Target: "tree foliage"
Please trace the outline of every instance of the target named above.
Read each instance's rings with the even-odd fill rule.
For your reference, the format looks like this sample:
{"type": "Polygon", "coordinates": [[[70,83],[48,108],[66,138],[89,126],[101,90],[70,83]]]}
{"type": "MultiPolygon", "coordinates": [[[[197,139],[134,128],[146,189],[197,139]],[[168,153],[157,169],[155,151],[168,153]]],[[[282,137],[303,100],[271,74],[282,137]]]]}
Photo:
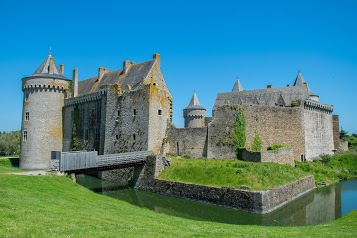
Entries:
{"type": "Polygon", "coordinates": [[[0,156],[17,155],[21,154],[20,153],[20,140],[21,132],[19,131],[14,131],[10,132],[4,132],[0,133],[0,156]]]}
{"type": "Polygon", "coordinates": [[[341,128],[340,135],[340,139],[343,141],[348,141],[348,145],[350,149],[357,149],[357,134],[355,134],[349,135],[347,131],[346,131],[341,128]]]}
{"type": "Polygon", "coordinates": [[[255,130],[255,134],[250,150],[251,148],[251,152],[252,151],[260,152],[262,149],[262,141],[258,132],[256,131],[255,130]]]}
{"type": "Polygon", "coordinates": [[[239,151],[243,148],[245,148],[246,140],[246,125],[243,109],[239,109],[238,116],[237,114],[236,120],[234,124],[234,129],[233,133],[230,134],[230,136],[232,140],[233,145],[236,151],[238,157],[239,159],[239,151]]]}

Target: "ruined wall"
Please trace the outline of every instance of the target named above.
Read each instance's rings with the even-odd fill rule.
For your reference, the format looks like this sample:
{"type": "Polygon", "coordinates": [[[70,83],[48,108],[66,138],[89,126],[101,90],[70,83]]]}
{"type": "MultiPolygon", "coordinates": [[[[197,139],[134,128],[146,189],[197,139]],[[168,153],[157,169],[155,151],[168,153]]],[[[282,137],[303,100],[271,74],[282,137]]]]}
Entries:
{"type": "Polygon", "coordinates": [[[171,96],[168,91],[160,89],[153,85],[148,85],[146,90],[150,91],[149,110],[149,114],[148,137],[148,150],[152,150],[154,154],[160,154],[164,139],[166,135],[166,130],[168,123],[170,123],[171,119],[172,101],[171,96]]]}
{"type": "Polygon", "coordinates": [[[21,144],[20,167],[23,169],[49,169],[50,167],[51,151],[62,151],[62,109],[68,85],[66,80],[49,78],[25,78],[23,81],[23,90],[24,92],[23,107],[21,144]]]}
{"type": "Polygon", "coordinates": [[[287,164],[293,166],[295,165],[294,161],[294,157],[293,150],[290,148],[281,148],[276,151],[272,152],[254,152],[243,149],[242,154],[242,159],[246,161],[255,162],[272,162],[280,164],[287,164]]]}
{"type": "Polygon", "coordinates": [[[234,106],[222,106],[216,109],[214,118],[208,126],[207,156],[209,158],[236,158],[236,154],[229,135],[232,133],[234,124],[238,113],[238,107],[234,106]]]}
{"type": "Polygon", "coordinates": [[[348,150],[348,141],[341,141],[339,142],[338,151],[341,152],[347,152],[348,150]]]}
{"type": "Polygon", "coordinates": [[[104,154],[109,154],[125,152],[148,150],[148,135],[149,113],[149,99],[150,95],[149,90],[145,88],[134,91],[129,90],[120,94],[118,88],[113,85],[108,88],[106,107],[106,111],[105,132],[104,136],[105,140],[104,145],[104,154]]]}
{"type": "Polygon", "coordinates": [[[64,138],[63,145],[64,151],[79,150],[96,150],[99,154],[103,154],[103,136],[102,132],[104,122],[103,113],[105,113],[105,96],[105,92],[103,91],[78,97],[66,99],[64,109],[63,107],[64,129],[64,138]]]}
{"type": "MultiPolygon", "coordinates": [[[[304,141],[303,118],[302,109],[299,107],[278,107],[256,106],[243,106],[243,110],[246,123],[246,147],[249,148],[253,141],[256,131],[258,132],[262,141],[262,150],[265,151],[268,146],[279,144],[290,146],[293,150],[295,160],[300,160],[302,154],[304,154],[304,141]]],[[[208,127],[208,150],[207,154],[208,158],[232,158],[237,157],[231,142],[230,135],[234,130],[233,127],[239,110],[238,106],[233,106],[225,105],[216,109],[214,118],[208,127]]]]}
{"type": "Polygon", "coordinates": [[[167,147],[166,153],[171,153],[179,155],[188,155],[196,158],[207,157],[207,127],[201,128],[176,128],[172,125],[168,128],[165,147],[167,147]]]}
{"type": "Polygon", "coordinates": [[[309,110],[305,109],[304,112],[305,137],[305,154],[306,160],[312,160],[320,155],[325,154],[333,154],[334,147],[333,134],[333,126],[332,115],[318,110],[309,110]]]}
{"type": "Polygon", "coordinates": [[[332,115],[333,127],[333,138],[334,146],[334,150],[338,150],[340,141],[340,137],[339,122],[339,116],[337,115],[332,115]]]}

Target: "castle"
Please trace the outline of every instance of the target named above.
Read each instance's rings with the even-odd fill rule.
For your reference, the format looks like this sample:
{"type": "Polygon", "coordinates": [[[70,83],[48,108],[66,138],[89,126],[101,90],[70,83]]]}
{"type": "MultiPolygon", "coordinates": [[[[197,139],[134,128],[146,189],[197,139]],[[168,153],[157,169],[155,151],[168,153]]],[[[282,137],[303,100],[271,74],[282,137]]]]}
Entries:
{"type": "Polygon", "coordinates": [[[172,123],[172,97],[166,84],[160,66],[160,54],[154,54],[153,59],[139,64],[125,60],[122,69],[110,71],[106,68],[100,67],[96,76],[79,82],[77,69],[73,69],[73,76],[71,80],[64,76],[64,65],[58,67],[51,53],[33,74],[22,79],[22,89],[24,93],[23,107],[20,167],[24,169],[50,169],[51,151],[96,150],[100,154],[109,154],[134,151],[150,150],[155,154],[173,153],[198,157],[219,158],[235,158],[235,149],[227,142],[232,131],[239,111],[243,112],[246,123],[246,148],[252,143],[255,134],[259,133],[262,140],[263,149],[276,144],[283,144],[292,148],[295,160],[311,160],[322,154],[331,154],[338,148],[338,116],[332,114],[333,106],[319,102],[318,96],[312,93],[300,72],[292,87],[274,88],[270,85],[265,89],[245,91],[238,79],[235,83],[232,92],[218,93],[213,109],[213,118],[206,117],[206,109],[201,106],[195,92],[187,108],[183,109],[185,121],[185,128],[175,128],[172,123]]]}

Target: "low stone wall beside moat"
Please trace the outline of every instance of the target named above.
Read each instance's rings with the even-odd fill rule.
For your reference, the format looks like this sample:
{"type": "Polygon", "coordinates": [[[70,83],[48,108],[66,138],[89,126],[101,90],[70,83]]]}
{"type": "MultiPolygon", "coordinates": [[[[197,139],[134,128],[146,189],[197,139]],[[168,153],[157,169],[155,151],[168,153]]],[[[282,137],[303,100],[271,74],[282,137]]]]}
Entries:
{"type": "Polygon", "coordinates": [[[204,202],[235,209],[258,213],[268,213],[307,193],[315,189],[315,182],[313,176],[309,176],[285,185],[262,191],[255,191],[225,187],[213,187],[186,183],[162,180],[157,178],[158,176],[169,164],[167,158],[153,157],[149,157],[146,164],[134,170],[134,175],[133,184],[135,188],[151,192],[172,196],[183,198],[196,201],[204,202]]]}

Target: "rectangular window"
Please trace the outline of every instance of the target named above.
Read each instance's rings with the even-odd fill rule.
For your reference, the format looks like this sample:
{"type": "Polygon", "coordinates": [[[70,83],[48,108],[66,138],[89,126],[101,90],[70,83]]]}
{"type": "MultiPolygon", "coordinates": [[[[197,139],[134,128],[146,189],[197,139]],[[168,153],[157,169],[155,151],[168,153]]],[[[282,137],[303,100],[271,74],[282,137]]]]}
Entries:
{"type": "Polygon", "coordinates": [[[160,108],[158,111],[158,115],[162,115],[162,110],[160,108]]]}
{"type": "Polygon", "coordinates": [[[25,131],[24,129],[23,134],[23,141],[27,141],[28,134],[26,129],[25,131]]]}
{"type": "Polygon", "coordinates": [[[120,110],[117,111],[117,115],[119,118],[120,114],[120,110]]]}
{"type": "Polygon", "coordinates": [[[29,119],[29,112],[25,112],[25,121],[28,121],[29,119]]]}

